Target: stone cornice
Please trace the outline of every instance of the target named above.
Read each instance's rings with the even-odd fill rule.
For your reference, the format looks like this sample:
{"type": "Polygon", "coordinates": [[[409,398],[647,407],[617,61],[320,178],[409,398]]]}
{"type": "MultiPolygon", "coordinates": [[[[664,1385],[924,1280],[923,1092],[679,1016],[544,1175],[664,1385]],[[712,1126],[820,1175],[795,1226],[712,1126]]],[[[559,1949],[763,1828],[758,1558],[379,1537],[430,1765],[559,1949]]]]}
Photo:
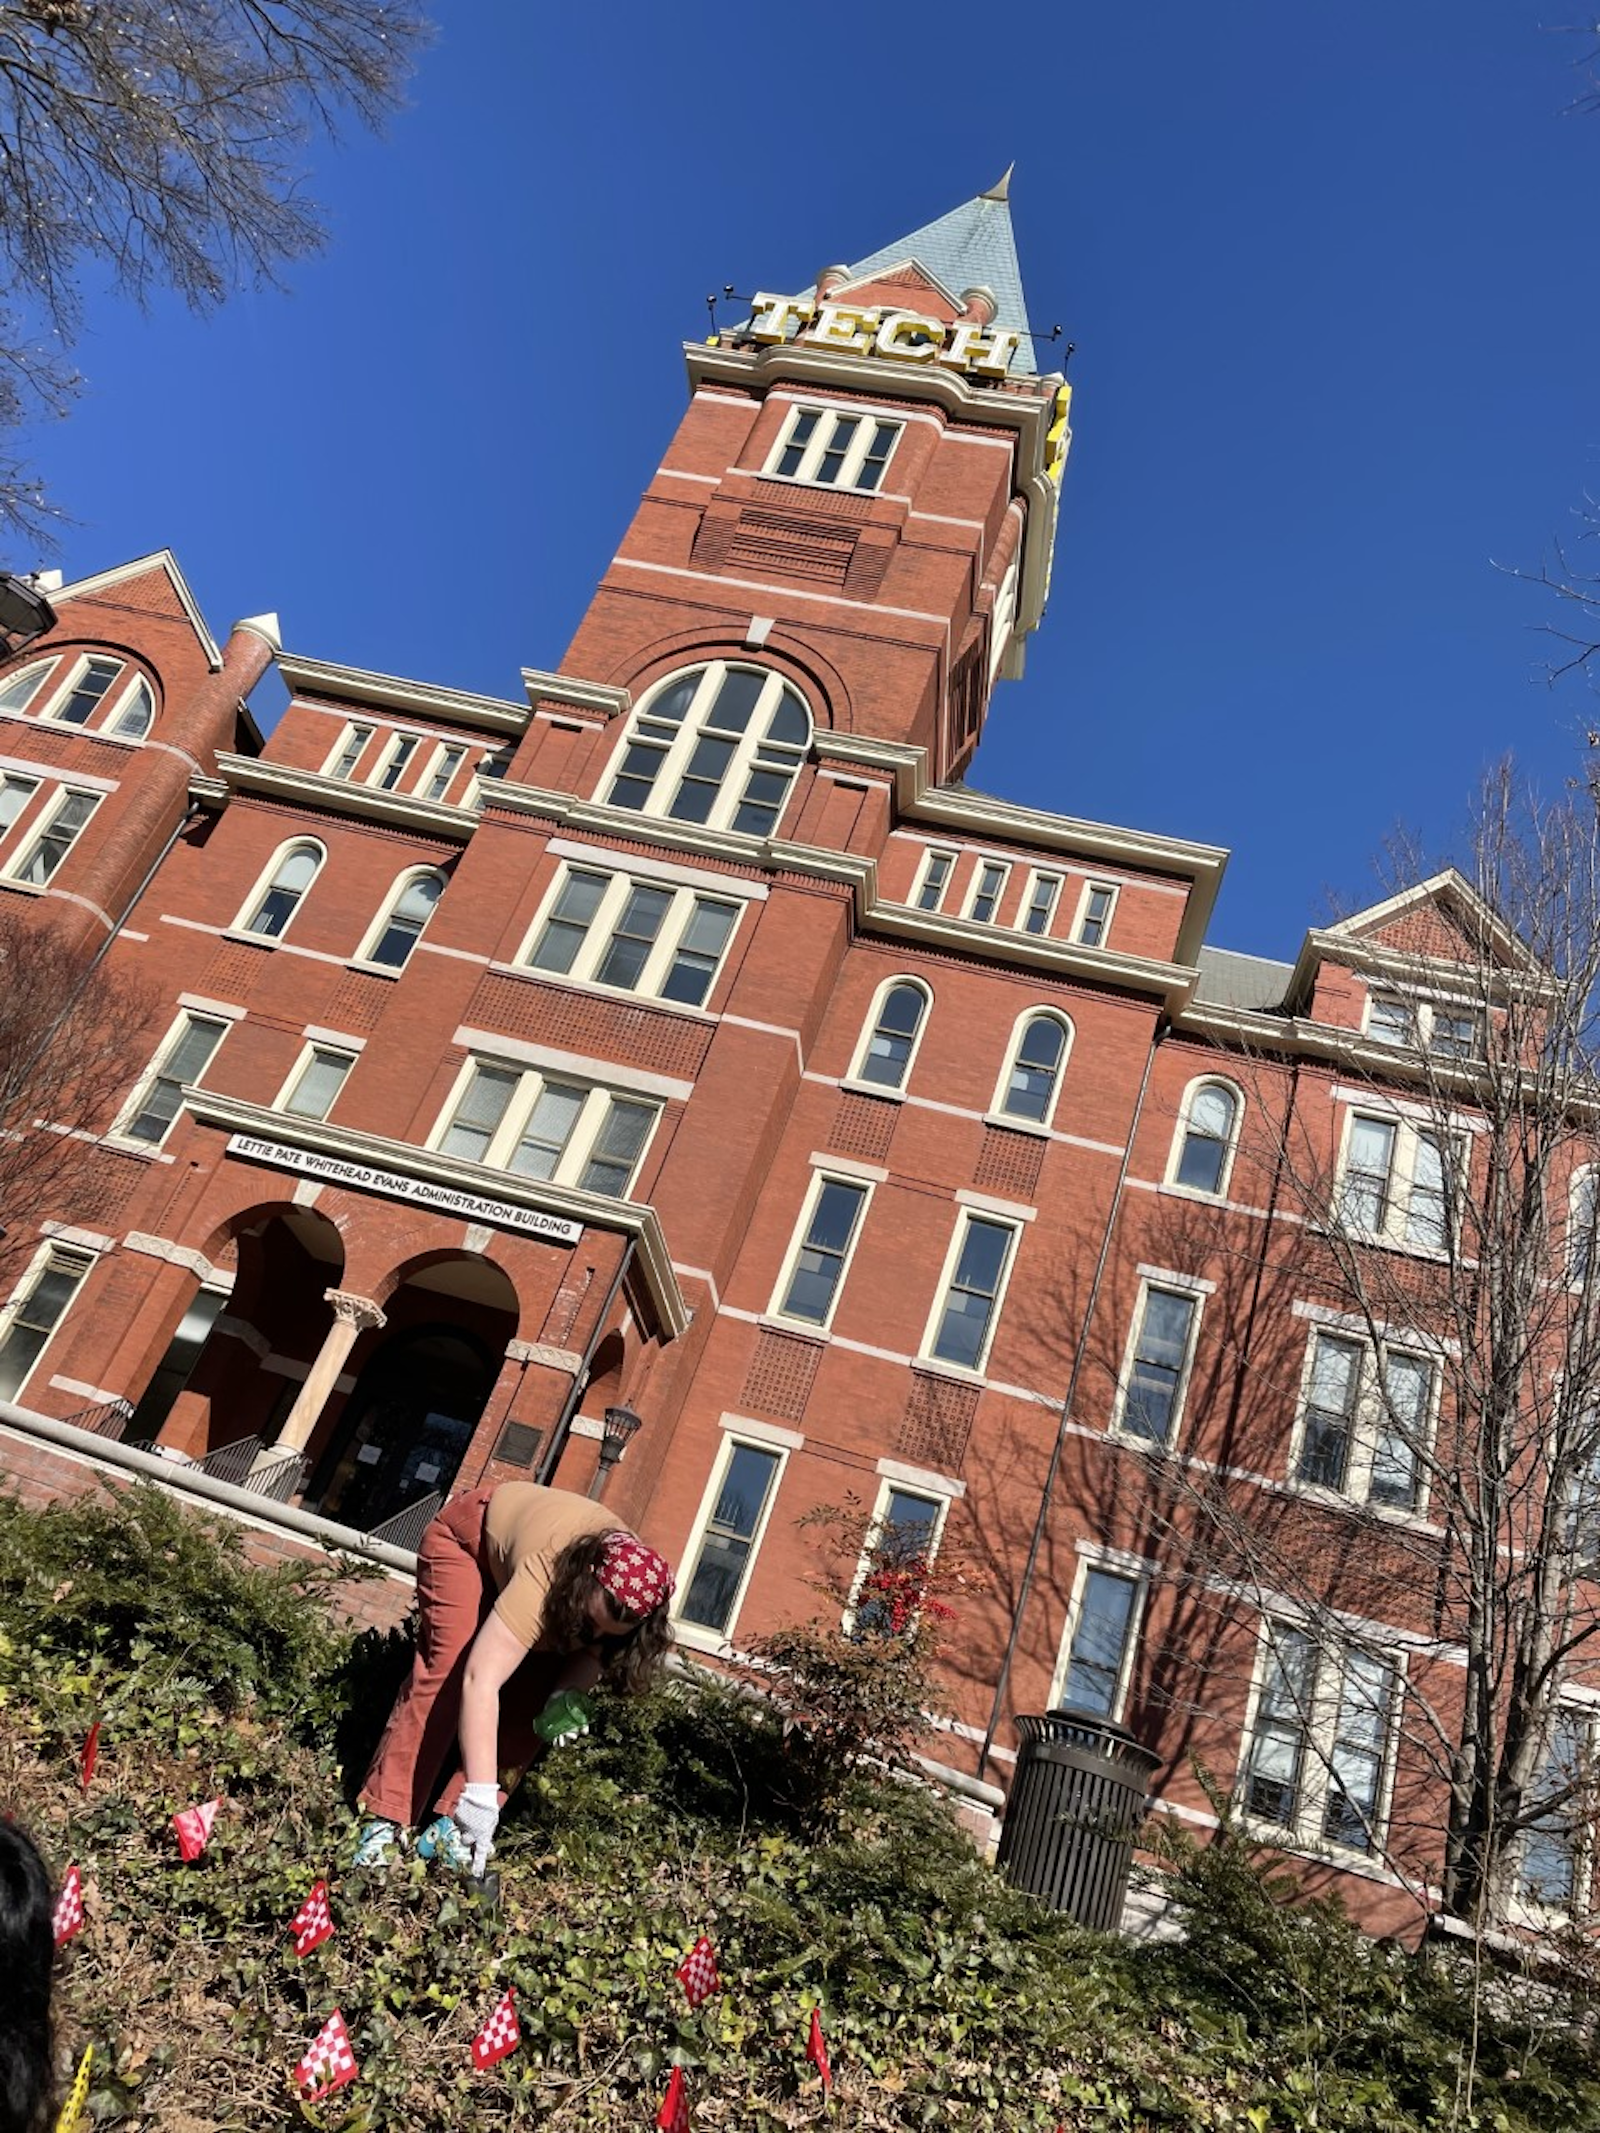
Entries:
{"type": "Polygon", "coordinates": [[[547,1181],[534,1180],[403,1142],[287,1114],[194,1085],[186,1085],[181,1093],[185,1107],[200,1123],[361,1165],[447,1186],[452,1189],[533,1209],[594,1227],[627,1235],[634,1239],[636,1260],[664,1328],[672,1338],[685,1332],[691,1315],[672,1268],[657,1212],[649,1204],[618,1200],[547,1181]]]}
{"type": "MultiPolygon", "coordinates": [[[[403,793],[381,791],[367,785],[261,759],[220,752],[217,757],[220,792],[236,791],[372,822],[431,838],[466,844],[476,832],[480,818],[476,811],[427,801],[403,793]]],[[[191,780],[190,791],[204,802],[212,802],[212,791],[198,792],[199,781],[191,780]]]]}
{"type": "Polygon", "coordinates": [[[935,364],[890,363],[879,357],[861,356],[788,342],[733,349],[694,341],[683,345],[691,389],[719,383],[760,394],[785,381],[864,394],[878,400],[933,403],[958,419],[1017,430],[1031,447],[1029,458],[1043,467],[1042,443],[1053,412],[1058,377],[975,385],[953,369],[935,364]]]}
{"type": "Polygon", "coordinates": [[[277,665],[289,689],[373,708],[426,715],[487,732],[518,735],[526,728],[530,714],[527,705],[285,653],[279,655],[277,665]]]}
{"type": "Polygon", "coordinates": [[[1177,1014],[1192,995],[1199,973],[1193,966],[1116,953],[890,903],[873,902],[864,925],[875,936],[897,938],[947,952],[957,952],[1046,974],[1160,999],[1169,1014],[1177,1014]]]}
{"type": "Polygon", "coordinates": [[[623,687],[594,682],[534,668],[522,668],[522,677],[530,702],[546,699],[601,713],[608,719],[631,712],[633,699],[630,691],[623,687]]]}

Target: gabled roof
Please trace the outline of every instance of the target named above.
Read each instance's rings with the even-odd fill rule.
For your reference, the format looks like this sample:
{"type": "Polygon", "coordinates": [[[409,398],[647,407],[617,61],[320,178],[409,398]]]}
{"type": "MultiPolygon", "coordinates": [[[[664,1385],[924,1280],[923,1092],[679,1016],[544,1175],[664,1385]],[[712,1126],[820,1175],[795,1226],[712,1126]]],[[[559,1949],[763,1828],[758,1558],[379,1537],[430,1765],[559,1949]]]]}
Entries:
{"type": "Polygon", "coordinates": [[[55,609],[76,597],[90,596],[160,571],[166,578],[173,605],[169,611],[181,613],[191,626],[213,671],[221,669],[222,653],[170,549],[164,549],[64,585],[47,594],[55,609]]]}
{"type": "Polygon", "coordinates": [[[915,262],[957,301],[963,291],[978,284],[988,288],[997,297],[996,327],[1018,331],[1024,336],[1011,368],[1018,374],[1033,375],[1036,370],[1010,212],[1009,169],[995,186],[930,223],[849,265],[851,283],[874,278],[915,262]]]}

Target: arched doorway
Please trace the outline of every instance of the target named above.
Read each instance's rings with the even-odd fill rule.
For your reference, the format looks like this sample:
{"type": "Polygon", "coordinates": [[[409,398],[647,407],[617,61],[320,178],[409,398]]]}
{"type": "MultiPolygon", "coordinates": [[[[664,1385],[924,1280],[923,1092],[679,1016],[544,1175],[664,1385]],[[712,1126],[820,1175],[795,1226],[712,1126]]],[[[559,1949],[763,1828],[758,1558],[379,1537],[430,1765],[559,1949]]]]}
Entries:
{"type": "Polygon", "coordinates": [[[315,1472],[304,1503],[329,1518],[364,1531],[379,1526],[425,1495],[446,1496],[496,1380],[499,1358],[481,1341],[458,1326],[434,1322],[397,1333],[373,1354],[353,1389],[339,1430],[315,1472]]]}

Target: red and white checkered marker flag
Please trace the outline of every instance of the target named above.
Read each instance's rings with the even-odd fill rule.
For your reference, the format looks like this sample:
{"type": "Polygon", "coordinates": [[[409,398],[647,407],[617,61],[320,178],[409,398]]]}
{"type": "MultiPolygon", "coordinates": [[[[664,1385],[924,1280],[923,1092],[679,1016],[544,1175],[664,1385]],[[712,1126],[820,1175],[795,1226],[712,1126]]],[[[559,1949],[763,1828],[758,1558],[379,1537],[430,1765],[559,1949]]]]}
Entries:
{"type": "Polygon", "coordinates": [[[665,2095],[656,2117],[656,2126],[664,2133],[690,2133],[691,2122],[686,2083],[681,2067],[673,2068],[665,2095]]]}
{"type": "Polygon", "coordinates": [[[358,2071],[348,2031],[341,2011],[336,2008],[294,2070],[296,2083],[312,2102],[317,2101],[357,2078],[358,2071]]]}
{"type": "Polygon", "coordinates": [[[487,2069],[516,2049],[522,2039],[515,2009],[513,1988],[508,1989],[472,2041],[473,2064],[480,2070],[487,2069]]]}
{"type": "Polygon", "coordinates": [[[181,1856],[187,1862],[199,1857],[206,1849],[215,1819],[222,1803],[220,1797],[209,1802],[179,1811],[172,1818],[181,1856]]]}
{"type": "Polygon", "coordinates": [[[326,1883],[319,1879],[302,1905],[291,1920],[289,1928],[294,1938],[296,1957],[303,1957],[334,1933],[326,1883]]]}
{"type": "Polygon", "coordinates": [[[831,2088],[831,2072],[829,2058],[818,2009],[814,2007],[811,2014],[806,2057],[815,2066],[820,2074],[825,2096],[831,2088]]]}
{"type": "Polygon", "coordinates": [[[82,1928],[84,1921],[81,1878],[77,1866],[72,1864],[68,1869],[53,1912],[53,1929],[55,1945],[62,1945],[82,1928]]]}
{"type": "Polygon", "coordinates": [[[97,1763],[101,1723],[97,1719],[92,1725],[85,1740],[81,1756],[80,1771],[81,1788],[86,1794],[97,1763]]]}
{"type": "Polygon", "coordinates": [[[676,1969],[675,1974],[682,1985],[691,2009],[699,2007],[704,2000],[722,1988],[714,1950],[709,1939],[703,1934],[697,1940],[688,1954],[676,1969]]]}

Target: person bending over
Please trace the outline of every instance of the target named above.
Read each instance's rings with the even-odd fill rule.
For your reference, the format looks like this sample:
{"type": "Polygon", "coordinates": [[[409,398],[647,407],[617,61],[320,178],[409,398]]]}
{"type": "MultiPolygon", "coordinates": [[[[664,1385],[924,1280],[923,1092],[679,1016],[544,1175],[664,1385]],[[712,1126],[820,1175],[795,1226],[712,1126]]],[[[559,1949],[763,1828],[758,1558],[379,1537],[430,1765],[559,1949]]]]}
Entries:
{"type": "Polygon", "coordinates": [[[54,1958],[53,1899],[49,1875],[33,1842],[10,1822],[0,1822],[0,1978],[5,1990],[0,1996],[0,2133],[38,2133],[48,2122],[52,2083],[51,1989],[54,1958]]]}
{"type": "Polygon", "coordinates": [[[419,1546],[417,1651],[412,1673],[400,1692],[358,1797],[367,1812],[354,1861],[358,1865],[390,1864],[405,1829],[420,1829],[418,1852],[481,1875],[490,1854],[503,1800],[497,1773],[527,1767],[543,1738],[561,1737],[562,1707],[552,1700],[605,1682],[624,1693],[639,1693],[653,1682],[672,1640],[667,1608],[675,1583],[668,1563],[590,1499],[524,1481],[464,1492],[428,1524],[419,1546]],[[441,1781],[457,1748],[460,1768],[441,1789],[441,1781]]]}

